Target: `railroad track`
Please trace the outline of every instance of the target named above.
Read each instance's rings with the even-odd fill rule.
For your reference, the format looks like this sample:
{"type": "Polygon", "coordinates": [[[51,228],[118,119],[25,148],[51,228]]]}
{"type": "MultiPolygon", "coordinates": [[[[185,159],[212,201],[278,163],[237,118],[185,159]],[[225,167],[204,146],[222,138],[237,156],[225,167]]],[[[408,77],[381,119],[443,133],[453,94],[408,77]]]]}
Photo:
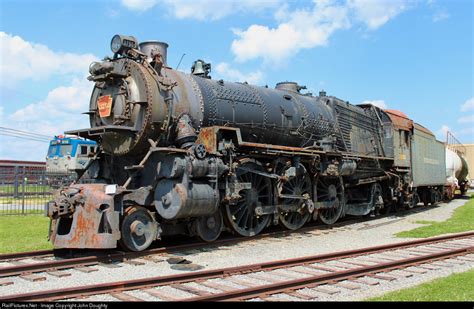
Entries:
{"type": "Polygon", "coordinates": [[[307,291],[312,289],[324,293],[331,293],[336,285],[351,289],[361,288],[361,285],[371,285],[370,278],[389,281],[396,280],[398,276],[412,276],[440,266],[441,261],[447,265],[454,264],[474,263],[474,232],[465,233],[374,247],[334,253],[227,268],[186,273],[182,274],[100,284],[4,296],[0,297],[0,301],[45,301],[83,297],[91,295],[108,294],[119,300],[134,301],[143,300],[124,291],[138,290],[159,300],[174,301],[180,300],[191,301],[212,301],[257,299],[272,300],[273,295],[281,295],[299,300],[310,300],[316,297],[307,291]],[[175,289],[187,295],[182,297],[172,296],[177,294],[165,293],[166,289],[175,289]],[[395,269],[406,275],[394,274],[395,269]]]}
{"type": "MultiPolygon", "coordinates": [[[[257,240],[267,238],[288,236],[305,234],[315,230],[321,230],[322,233],[329,231],[333,232],[350,225],[361,223],[373,220],[373,218],[365,217],[347,219],[330,226],[314,223],[295,231],[283,230],[269,231],[256,236],[247,238],[232,236],[221,238],[211,243],[195,242],[178,245],[165,246],[140,252],[126,252],[114,250],[102,250],[86,252],[77,252],[78,256],[68,257],[62,255],[60,259],[55,259],[55,253],[59,250],[46,250],[5,254],[0,255],[0,262],[15,265],[0,266],[0,278],[22,275],[29,275],[34,273],[47,272],[53,272],[73,268],[81,268],[94,265],[101,263],[107,264],[132,260],[138,258],[175,253],[177,252],[223,246],[257,240]],[[36,262],[24,262],[24,260],[33,260],[36,262]]],[[[398,213],[398,215],[403,215],[410,212],[419,212],[424,210],[424,207],[419,209],[408,210],[398,213]]],[[[396,219],[388,222],[384,222],[376,225],[390,224],[402,219],[396,219]]],[[[379,219],[392,216],[392,214],[382,215],[376,218],[379,219]]],[[[370,226],[359,228],[360,229],[372,228],[370,226]]]]}
{"type": "Polygon", "coordinates": [[[53,259],[55,251],[51,250],[24,252],[17,254],[11,254],[0,256],[0,261],[4,263],[12,263],[16,265],[0,267],[0,278],[21,275],[28,275],[34,273],[56,271],[61,270],[95,265],[99,263],[103,263],[108,264],[118,262],[127,261],[138,258],[152,256],[176,253],[177,252],[223,246],[249,241],[253,241],[264,238],[277,237],[282,237],[294,234],[303,234],[315,228],[313,226],[295,231],[281,231],[265,233],[252,238],[232,237],[223,238],[210,243],[196,242],[188,244],[161,247],[139,252],[107,251],[94,251],[81,256],[69,258],[53,259]],[[22,263],[29,258],[37,261],[35,262],[22,263]]]}

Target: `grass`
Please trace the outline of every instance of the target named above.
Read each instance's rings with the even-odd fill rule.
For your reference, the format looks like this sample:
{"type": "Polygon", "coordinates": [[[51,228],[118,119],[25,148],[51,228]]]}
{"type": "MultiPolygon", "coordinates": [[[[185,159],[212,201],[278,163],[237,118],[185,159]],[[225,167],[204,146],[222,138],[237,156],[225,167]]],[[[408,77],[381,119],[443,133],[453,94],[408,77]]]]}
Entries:
{"type": "MultiPolygon", "coordinates": [[[[466,272],[458,274],[454,274],[445,278],[440,278],[418,286],[389,293],[382,296],[370,299],[372,301],[474,301],[474,269],[466,272]]],[[[474,195],[471,195],[468,202],[464,205],[456,209],[451,217],[444,222],[424,221],[417,221],[417,223],[426,225],[409,231],[404,231],[395,235],[399,237],[425,238],[450,233],[458,233],[474,230],[474,195]]]]}
{"type": "Polygon", "coordinates": [[[474,301],[474,269],[466,272],[451,275],[447,277],[434,280],[430,282],[419,285],[415,287],[389,293],[382,296],[370,299],[372,301],[474,301]]]}
{"type": "Polygon", "coordinates": [[[14,204],[21,205],[23,200],[27,203],[31,204],[32,203],[41,203],[43,204],[51,200],[52,200],[52,196],[25,196],[25,198],[2,197],[0,197],[0,205],[3,204],[14,204]]]}
{"type": "MultiPolygon", "coordinates": [[[[0,216],[8,215],[20,215],[35,214],[39,214],[44,215],[45,212],[44,209],[29,209],[25,207],[26,208],[22,211],[21,209],[14,209],[0,210],[0,216]]],[[[2,222],[1,217],[0,218],[0,223],[2,222]]],[[[0,230],[1,232],[1,227],[0,230]]]]}
{"type": "MultiPolygon", "coordinates": [[[[29,184],[23,186],[21,183],[18,186],[18,193],[21,194],[24,190],[24,192],[37,193],[50,192],[54,189],[47,185],[29,184]]],[[[9,184],[5,185],[0,185],[0,193],[7,193],[12,194],[14,191],[14,185],[12,184],[9,184]]]]}
{"type": "Polygon", "coordinates": [[[474,195],[471,195],[468,202],[464,205],[456,209],[453,214],[452,217],[447,220],[442,222],[424,221],[419,221],[415,222],[426,226],[419,227],[412,230],[400,232],[396,234],[397,237],[414,238],[425,238],[444,234],[465,232],[474,230],[474,195]]]}
{"type": "Polygon", "coordinates": [[[47,241],[47,236],[49,225],[49,218],[37,215],[17,216],[8,216],[4,215],[0,217],[0,253],[8,253],[39,250],[52,249],[51,243],[47,241]]]}

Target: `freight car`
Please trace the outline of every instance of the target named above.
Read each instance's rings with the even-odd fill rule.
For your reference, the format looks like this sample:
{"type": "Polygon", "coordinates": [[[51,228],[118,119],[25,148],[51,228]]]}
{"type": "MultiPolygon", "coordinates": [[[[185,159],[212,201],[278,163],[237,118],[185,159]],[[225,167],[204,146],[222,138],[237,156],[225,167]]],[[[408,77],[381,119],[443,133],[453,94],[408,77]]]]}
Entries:
{"type": "Polygon", "coordinates": [[[458,141],[451,132],[448,131],[446,141],[446,172],[447,176],[446,185],[446,195],[447,199],[453,199],[456,191],[458,189],[463,196],[470,186],[469,173],[469,169],[467,161],[467,148],[458,141]]]}
{"type": "Polygon", "coordinates": [[[386,111],[371,105],[356,106],[321,91],[317,97],[300,91],[305,88],[293,82],[280,82],[275,89],[210,79],[210,65],[200,60],[194,62],[191,75],[172,69],[166,63],[167,43],[150,41],[139,44],[134,37],[115,35],[110,45],[115,56],[91,65],[89,80],[95,83],[89,107],[90,128],[65,132],[97,141],[101,152],[87,170],[96,183],[71,185],[58,191],[54,200],[47,204],[47,214],[51,219],[50,238],[56,248],[115,248],[119,243],[124,249],[136,251],[144,250],[156,239],[169,235],[182,234],[195,235],[206,241],[214,241],[224,229],[243,236],[254,236],[270,225],[279,224],[291,230],[300,229],[307,221],[319,219],[326,224],[332,224],[345,215],[373,215],[394,207],[413,207],[419,199],[426,203],[437,203],[445,181],[445,166],[439,152],[439,144],[431,133],[399,112],[386,111]]]}

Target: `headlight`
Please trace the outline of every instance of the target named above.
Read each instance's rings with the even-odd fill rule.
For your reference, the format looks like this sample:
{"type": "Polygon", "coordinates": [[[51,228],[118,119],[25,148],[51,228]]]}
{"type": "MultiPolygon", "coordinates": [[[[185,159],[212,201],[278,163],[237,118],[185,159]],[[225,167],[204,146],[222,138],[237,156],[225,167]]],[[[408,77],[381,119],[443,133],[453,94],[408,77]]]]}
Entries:
{"type": "Polygon", "coordinates": [[[132,36],[115,35],[112,39],[111,42],[111,49],[114,54],[121,54],[127,50],[129,49],[133,49],[137,48],[138,44],[138,41],[132,36]]]}

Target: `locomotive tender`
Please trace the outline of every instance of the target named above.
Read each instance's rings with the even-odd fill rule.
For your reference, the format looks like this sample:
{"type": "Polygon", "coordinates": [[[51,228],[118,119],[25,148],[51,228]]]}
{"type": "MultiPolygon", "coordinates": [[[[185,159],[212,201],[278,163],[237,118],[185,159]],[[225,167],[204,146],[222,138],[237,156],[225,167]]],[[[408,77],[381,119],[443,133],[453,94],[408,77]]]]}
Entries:
{"type": "Polygon", "coordinates": [[[210,66],[200,60],[196,61],[190,74],[171,69],[166,62],[167,43],[153,41],[140,43],[133,37],[115,35],[110,44],[115,57],[91,64],[89,80],[95,83],[89,108],[90,128],[65,132],[96,141],[101,149],[88,168],[89,175],[95,179],[94,184],[73,184],[58,191],[53,201],[47,204],[47,214],[51,219],[50,238],[56,248],[115,248],[119,244],[125,249],[135,251],[145,250],[155,240],[168,235],[182,234],[195,235],[205,241],[214,241],[224,229],[243,236],[254,236],[271,224],[281,224],[292,231],[299,228],[309,221],[319,219],[326,224],[332,224],[345,215],[374,215],[393,207],[412,207],[419,202],[435,203],[441,200],[446,176],[444,149],[431,132],[397,111],[385,111],[372,105],[356,106],[320,91],[319,96],[301,93],[303,87],[291,82],[278,83],[275,89],[211,79],[209,75],[210,66]]]}

